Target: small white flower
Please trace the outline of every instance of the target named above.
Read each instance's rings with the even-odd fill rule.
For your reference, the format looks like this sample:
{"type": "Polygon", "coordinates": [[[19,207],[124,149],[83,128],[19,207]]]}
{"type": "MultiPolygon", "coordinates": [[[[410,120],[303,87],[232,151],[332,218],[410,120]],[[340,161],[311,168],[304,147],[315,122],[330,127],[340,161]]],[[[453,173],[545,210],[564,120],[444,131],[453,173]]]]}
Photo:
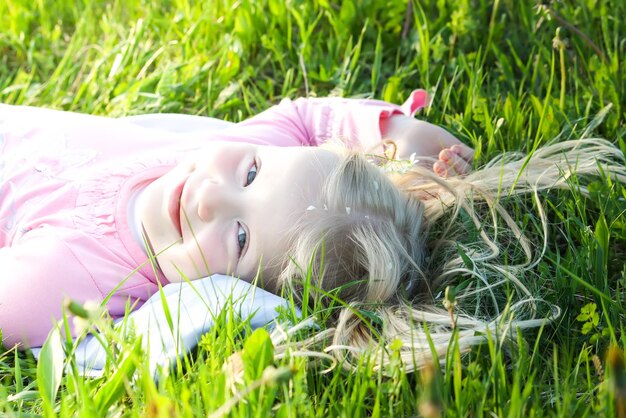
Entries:
{"type": "Polygon", "coordinates": [[[420,160],[418,159],[416,159],[416,153],[412,153],[409,158],[409,161],[410,165],[414,165],[418,164],[420,160]]]}
{"type": "Polygon", "coordinates": [[[384,172],[389,173],[395,173],[404,174],[408,172],[412,167],[420,162],[420,160],[416,158],[416,154],[412,153],[409,158],[410,159],[396,160],[390,159],[380,167],[384,172]]]}
{"type": "Polygon", "coordinates": [[[100,311],[101,309],[101,305],[98,301],[92,300],[87,300],[83,305],[86,310],[89,311],[100,311]]]}
{"type": "Polygon", "coordinates": [[[346,207],[346,212],[349,216],[351,212],[351,208],[350,207],[346,207]]]}
{"type": "Polygon", "coordinates": [[[316,210],[316,207],[312,205],[308,206],[306,209],[307,211],[311,211],[316,210]]]}
{"type": "Polygon", "coordinates": [[[74,332],[77,334],[83,333],[85,331],[89,328],[90,323],[87,319],[75,316],[73,316],[72,319],[73,326],[74,328],[74,332]]]}

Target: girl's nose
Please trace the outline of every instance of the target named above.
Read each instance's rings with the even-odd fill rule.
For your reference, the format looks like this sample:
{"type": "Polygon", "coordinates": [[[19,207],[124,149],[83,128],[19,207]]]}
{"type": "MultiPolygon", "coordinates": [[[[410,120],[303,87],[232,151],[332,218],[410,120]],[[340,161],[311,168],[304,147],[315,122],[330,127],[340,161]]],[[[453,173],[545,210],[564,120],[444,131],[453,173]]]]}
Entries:
{"type": "Polygon", "coordinates": [[[227,184],[213,180],[207,179],[202,184],[198,192],[200,196],[198,200],[198,216],[203,222],[208,222],[223,213],[227,213],[232,216],[236,210],[236,200],[235,191],[227,184]]]}

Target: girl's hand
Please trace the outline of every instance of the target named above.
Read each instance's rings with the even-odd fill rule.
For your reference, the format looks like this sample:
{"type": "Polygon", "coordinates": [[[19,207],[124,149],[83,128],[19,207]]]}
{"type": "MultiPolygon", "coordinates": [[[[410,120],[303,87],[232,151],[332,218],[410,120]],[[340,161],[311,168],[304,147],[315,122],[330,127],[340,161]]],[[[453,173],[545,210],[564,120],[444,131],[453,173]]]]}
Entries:
{"type": "Polygon", "coordinates": [[[403,115],[393,115],[388,121],[386,129],[383,133],[383,139],[391,140],[395,143],[397,152],[394,158],[402,160],[410,159],[411,155],[435,157],[439,154],[441,150],[462,144],[456,137],[441,127],[403,115]]]}
{"type": "Polygon", "coordinates": [[[396,146],[395,158],[401,160],[408,160],[412,154],[437,158],[439,159],[432,166],[434,172],[441,177],[447,177],[457,175],[467,175],[471,170],[471,165],[475,151],[464,144],[453,135],[441,127],[403,115],[393,115],[388,121],[386,130],[382,138],[392,140],[396,146]]]}
{"type": "Polygon", "coordinates": [[[455,144],[440,151],[438,155],[438,160],[433,165],[433,171],[438,175],[445,178],[450,176],[463,175],[467,175],[471,170],[474,153],[473,149],[464,144],[455,144]]]}

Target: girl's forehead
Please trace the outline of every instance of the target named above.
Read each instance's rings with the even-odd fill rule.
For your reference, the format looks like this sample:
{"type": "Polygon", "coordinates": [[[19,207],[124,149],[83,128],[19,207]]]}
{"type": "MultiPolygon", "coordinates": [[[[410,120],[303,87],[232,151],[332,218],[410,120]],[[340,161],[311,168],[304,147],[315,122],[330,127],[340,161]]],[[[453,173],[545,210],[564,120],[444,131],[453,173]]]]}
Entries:
{"type": "Polygon", "coordinates": [[[291,169],[296,168],[320,171],[324,173],[331,170],[339,164],[339,155],[335,152],[328,149],[316,147],[288,147],[258,146],[258,152],[263,161],[265,160],[285,169],[291,169]]]}
{"type": "Polygon", "coordinates": [[[260,165],[259,173],[254,187],[274,204],[277,216],[281,211],[284,215],[291,214],[301,216],[310,205],[316,205],[320,203],[323,188],[326,180],[339,163],[339,156],[333,152],[318,148],[293,147],[274,150],[267,149],[259,153],[260,165]]]}

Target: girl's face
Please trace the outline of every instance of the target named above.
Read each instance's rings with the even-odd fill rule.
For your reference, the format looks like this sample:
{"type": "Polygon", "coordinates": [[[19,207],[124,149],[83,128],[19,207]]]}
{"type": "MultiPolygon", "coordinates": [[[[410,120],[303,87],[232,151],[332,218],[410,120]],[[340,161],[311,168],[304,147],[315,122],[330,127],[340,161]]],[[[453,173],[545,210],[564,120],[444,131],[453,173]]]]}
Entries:
{"type": "Polygon", "coordinates": [[[256,276],[260,262],[288,252],[284,240],[288,230],[311,206],[320,207],[321,188],[327,176],[339,162],[339,157],[331,151],[312,147],[275,147],[217,141],[149,185],[140,197],[137,206],[145,235],[161,271],[169,281],[193,280],[216,273],[231,274],[250,281],[256,276]]]}

